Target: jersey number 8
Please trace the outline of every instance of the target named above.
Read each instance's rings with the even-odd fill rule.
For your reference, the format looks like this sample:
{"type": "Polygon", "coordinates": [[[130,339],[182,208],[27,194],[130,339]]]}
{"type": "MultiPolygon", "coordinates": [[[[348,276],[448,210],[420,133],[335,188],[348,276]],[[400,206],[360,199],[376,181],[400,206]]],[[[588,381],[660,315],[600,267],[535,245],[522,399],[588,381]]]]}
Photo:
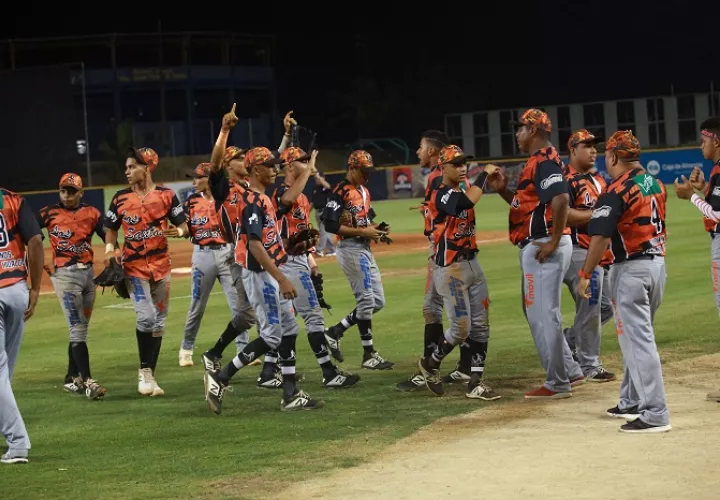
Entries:
{"type": "Polygon", "coordinates": [[[4,215],[0,212],[0,248],[6,248],[9,244],[9,239],[6,222],[4,215]]]}

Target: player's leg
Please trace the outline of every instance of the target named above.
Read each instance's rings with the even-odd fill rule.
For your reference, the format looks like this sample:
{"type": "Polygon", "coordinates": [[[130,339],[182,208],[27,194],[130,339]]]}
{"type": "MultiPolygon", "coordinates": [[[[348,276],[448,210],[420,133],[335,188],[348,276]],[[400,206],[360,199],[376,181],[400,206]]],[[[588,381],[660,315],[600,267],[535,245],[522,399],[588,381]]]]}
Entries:
{"type": "Polygon", "coordinates": [[[25,326],[24,313],[27,306],[29,293],[26,282],[22,282],[0,289],[0,430],[7,443],[8,449],[1,459],[3,463],[26,463],[28,454],[31,445],[25,424],[16,402],[11,385],[14,369],[22,341],[25,326]]]}
{"type": "MultiPolygon", "coordinates": [[[[256,311],[251,303],[246,287],[246,281],[243,276],[251,271],[244,270],[240,265],[233,262],[230,265],[231,276],[236,292],[237,303],[231,319],[213,347],[207,351],[203,353],[202,358],[205,369],[217,371],[221,369],[221,365],[220,360],[225,349],[239,336],[244,335],[248,335],[248,331],[256,322],[256,311]]],[[[251,360],[254,365],[255,359],[251,360]]]]}
{"type": "Polygon", "coordinates": [[[712,274],[713,290],[718,311],[720,315],[720,236],[715,235],[712,240],[711,245],[712,258],[711,269],[712,274]]]}
{"type": "Polygon", "coordinates": [[[138,375],[138,392],[143,395],[152,395],[154,388],[153,364],[155,343],[153,333],[157,320],[157,313],[152,300],[150,281],[134,276],[126,276],[126,281],[131,300],[136,314],[136,335],[140,364],[138,375]]]}
{"type": "MultiPolygon", "coordinates": [[[[87,342],[90,321],[93,313],[94,306],[96,295],[96,286],[94,282],[94,274],[92,266],[82,271],[82,307],[85,325],[85,342],[83,342],[82,351],[80,355],[84,357],[83,363],[87,370],[87,378],[84,379],[86,388],[85,393],[86,397],[90,399],[98,399],[106,395],[107,391],[105,387],[101,385],[92,377],[90,367],[89,352],[87,342]]],[[[81,374],[84,372],[80,370],[81,374]]]]}
{"type": "Polygon", "coordinates": [[[422,357],[418,363],[418,368],[425,379],[426,385],[432,392],[439,396],[444,393],[442,379],[439,374],[439,369],[443,360],[454,348],[467,340],[471,328],[469,284],[473,282],[473,274],[468,261],[459,261],[447,267],[437,267],[433,272],[433,277],[438,291],[443,298],[445,307],[451,326],[446,330],[442,339],[431,355],[422,357]]]}
{"type": "MultiPolygon", "coordinates": [[[[238,290],[234,283],[234,278],[232,270],[232,265],[234,258],[232,246],[228,245],[227,247],[213,251],[217,268],[217,278],[220,283],[227,301],[230,310],[234,318],[239,321],[239,307],[238,290]]],[[[249,334],[248,330],[244,330],[235,338],[236,352],[237,354],[249,343],[249,334]]],[[[243,290],[243,304],[247,304],[247,299],[243,290]]]]}
{"type": "Polygon", "coordinates": [[[164,391],[158,386],[156,379],[156,368],[161,349],[163,339],[165,332],[165,324],[169,311],[169,305],[171,282],[171,275],[170,274],[158,281],[152,281],[150,284],[152,301],[155,312],[155,322],[152,335],[153,347],[153,354],[151,368],[153,375],[153,391],[152,396],[160,396],[164,395],[164,391]]]}
{"type": "MultiPolygon", "coordinates": [[[[562,280],[571,262],[572,244],[569,237],[563,236],[555,252],[549,256],[545,262],[541,263],[536,259],[537,246],[530,244],[521,251],[524,286],[524,299],[529,326],[544,368],[546,372],[546,380],[544,386],[525,395],[528,399],[544,398],[561,398],[570,396],[570,381],[584,379],[579,366],[572,358],[572,354],[562,332],[562,321],[560,308],[562,280]]],[[[538,242],[547,242],[550,238],[541,238],[538,242]]]]}
{"type": "MultiPolygon", "coordinates": [[[[575,288],[578,278],[577,262],[575,260],[571,259],[570,265],[564,276],[563,281],[571,295],[575,304],[575,318],[578,318],[580,304],[583,299],[576,292],[575,288]]],[[[563,330],[563,334],[567,343],[571,350],[574,359],[577,360],[575,331],[571,324],[571,326],[563,330]]],[[[576,248],[573,248],[573,254],[576,248]]]]}
{"type": "Polygon", "coordinates": [[[191,301],[186,320],[183,338],[179,352],[179,366],[193,366],[192,358],[197,334],[218,272],[212,249],[203,249],[195,244],[192,257],[191,284],[191,301]]]}
{"type": "Polygon", "coordinates": [[[488,285],[484,273],[477,260],[473,259],[467,263],[472,281],[468,287],[468,295],[470,311],[470,330],[467,340],[461,345],[467,345],[467,349],[470,353],[470,377],[467,383],[467,390],[466,397],[474,399],[491,400],[498,400],[501,396],[482,381],[487,355],[490,332],[489,319],[489,308],[490,302],[488,285]]]}
{"type": "MultiPolygon", "coordinates": [[[[362,244],[348,240],[341,240],[337,247],[337,256],[338,264],[348,280],[357,302],[358,294],[364,289],[363,284],[363,274],[359,267],[358,256],[362,244]]],[[[348,329],[357,324],[357,307],[339,322],[325,330],[326,341],[333,357],[341,362],[345,360],[340,349],[340,339],[344,336],[344,332],[348,329]]]]}
{"type": "Polygon", "coordinates": [[[576,306],[576,313],[570,336],[575,339],[577,360],[586,379],[595,382],[608,382],[616,379],[616,375],[604,369],[600,360],[601,336],[602,331],[601,318],[601,305],[602,289],[604,278],[604,268],[597,266],[590,281],[591,297],[587,299],[577,294],[576,287],[579,280],[578,272],[584,264],[587,254],[587,250],[575,247],[573,251],[571,269],[575,272],[572,284],[572,293],[576,306]]]}
{"type": "MultiPolygon", "coordinates": [[[[372,298],[372,308],[368,319],[363,315],[358,314],[358,326],[364,351],[362,367],[377,370],[393,369],[394,363],[387,360],[380,356],[379,352],[375,349],[372,331],[372,317],[383,309],[386,303],[384,290],[378,265],[368,245],[360,257],[360,266],[363,270],[363,274],[369,273],[370,279],[372,298]]],[[[366,297],[363,293],[363,305],[366,297]]]]}
{"type": "Polygon", "coordinates": [[[666,278],[664,258],[657,258],[653,260],[637,260],[619,264],[618,272],[613,277],[618,283],[616,302],[616,319],[618,331],[618,338],[630,379],[639,398],[639,418],[621,427],[622,432],[662,432],[670,429],[670,416],[667,404],[660,359],[655,340],[653,326],[654,315],[662,300],[666,278]]]}
{"type": "Polygon", "coordinates": [[[71,280],[71,271],[59,267],[51,277],[51,281],[58,299],[69,329],[68,350],[69,365],[63,388],[67,392],[74,394],[84,394],[85,388],[73,351],[72,331],[75,325],[79,323],[79,316],[78,311],[81,306],[81,290],[79,289],[75,292],[78,296],[77,301],[73,295],[73,284],[71,280]]]}

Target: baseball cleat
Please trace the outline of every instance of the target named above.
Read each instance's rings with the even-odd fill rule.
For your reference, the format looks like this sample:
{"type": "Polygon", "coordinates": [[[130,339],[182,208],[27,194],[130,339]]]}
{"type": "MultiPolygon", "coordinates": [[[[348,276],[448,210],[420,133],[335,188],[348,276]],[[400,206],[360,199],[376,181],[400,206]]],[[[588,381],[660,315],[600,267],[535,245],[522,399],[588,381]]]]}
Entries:
{"type": "Polygon", "coordinates": [[[488,401],[496,400],[501,398],[501,396],[491,388],[485,384],[482,380],[476,381],[478,382],[468,384],[468,392],[466,393],[466,397],[472,399],[479,399],[483,400],[488,401]]]}
{"type": "Polygon", "coordinates": [[[557,392],[549,390],[544,385],[539,388],[524,394],[525,399],[561,399],[568,398],[572,397],[572,393],[568,392],[557,392]]]}
{"type": "Polygon", "coordinates": [[[394,368],[394,363],[388,361],[381,357],[377,351],[370,354],[365,354],[363,358],[362,368],[377,370],[388,370],[394,368]]]}
{"type": "Polygon", "coordinates": [[[587,381],[590,382],[600,383],[613,381],[617,378],[615,374],[608,371],[603,367],[599,367],[592,373],[586,377],[587,381]]]}
{"type": "Polygon", "coordinates": [[[629,420],[633,420],[639,418],[640,414],[638,406],[634,406],[623,410],[619,409],[619,406],[614,406],[616,407],[611,408],[606,411],[606,414],[611,417],[618,418],[623,418],[629,420]]]}
{"type": "Polygon", "coordinates": [[[315,400],[303,391],[296,389],[295,393],[287,402],[284,397],[281,401],[281,411],[313,410],[323,408],[325,405],[324,401],[320,400],[315,400]]]}
{"type": "Polygon", "coordinates": [[[437,396],[442,396],[444,393],[443,382],[438,369],[432,369],[426,366],[425,358],[420,358],[417,364],[418,368],[425,380],[426,387],[437,396]]]}
{"type": "Polygon", "coordinates": [[[205,382],[205,396],[208,404],[208,408],[216,414],[220,415],[222,407],[222,402],[225,391],[230,387],[226,385],[221,381],[216,372],[210,371],[206,371],[204,376],[205,382]]]}
{"type": "Polygon", "coordinates": [[[337,369],[335,375],[332,377],[323,377],[322,384],[327,388],[344,388],[352,386],[356,384],[360,379],[359,375],[349,373],[339,369],[337,369]]]}
{"type": "Polygon", "coordinates": [[[450,384],[454,383],[459,382],[465,383],[470,381],[471,377],[470,375],[461,371],[456,367],[456,369],[447,375],[443,377],[443,383],[450,384]]]}
{"type": "Polygon", "coordinates": [[[9,451],[0,457],[0,463],[7,464],[25,464],[29,461],[27,456],[21,456],[13,452],[9,451]]]}
{"type": "Polygon", "coordinates": [[[670,424],[664,425],[651,425],[646,423],[639,418],[638,418],[621,426],[620,429],[621,432],[632,433],[657,433],[670,431],[672,428],[670,424]]]}
{"type": "Polygon", "coordinates": [[[85,393],[85,387],[84,383],[81,378],[77,377],[72,379],[72,381],[64,384],[63,386],[63,390],[69,393],[79,395],[85,393]]]}
{"type": "Polygon", "coordinates": [[[262,373],[258,376],[257,383],[257,387],[270,389],[275,389],[282,388],[283,383],[283,379],[282,374],[280,370],[275,370],[272,374],[268,375],[266,373],[262,373]]]}
{"type": "Polygon", "coordinates": [[[156,380],[155,379],[153,375],[152,388],[153,386],[153,391],[150,395],[154,397],[161,396],[165,394],[163,389],[159,387],[156,380]]]}
{"type": "Polygon", "coordinates": [[[585,376],[581,376],[570,380],[570,386],[573,387],[580,385],[585,384],[586,380],[585,376]]]}
{"type": "Polygon", "coordinates": [[[88,379],[85,384],[85,394],[88,399],[95,400],[104,398],[107,392],[106,388],[99,384],[93,379],[88,379]]]}
{"type": "Polygon", "coordinates": [[[205,371],[216,371],[220,370],[222,366],[220,361],[221,357],[217,357],[208,351],[202,354],[202,360],[205,371]]]}
{"type": "Polygon", "coordinates": [[[324,334],[327,345],[333,358],[334,358],[339,362],[344,362],[344,357],[340,349],[340,338],[342,337],[342,333],[340,332],[333,326],[325,329],[324,334]]]}
{"type": "Polygon", "coordinates": [[[179,367],[189,367],[195,365],[192,358],[193,354],[193,350],[180,349],[179,354],[179,367]]]}
{"type": "Polygon", "coordinates": [[[138,375],[138,392],[143,395],[153,395],[153,382],[154,380],[151,368],[144,368],[139,370],[138,375]]]}
{"type": "Polygon", "coordinates": [[[413,391],[417,389],[425,388],[426,386],[424,377],[420,371],[418,371],[410,375],[410,377],[406,380],[397,384],[396,387],[398,391],[404,392],[408,392],[413,391]]]}

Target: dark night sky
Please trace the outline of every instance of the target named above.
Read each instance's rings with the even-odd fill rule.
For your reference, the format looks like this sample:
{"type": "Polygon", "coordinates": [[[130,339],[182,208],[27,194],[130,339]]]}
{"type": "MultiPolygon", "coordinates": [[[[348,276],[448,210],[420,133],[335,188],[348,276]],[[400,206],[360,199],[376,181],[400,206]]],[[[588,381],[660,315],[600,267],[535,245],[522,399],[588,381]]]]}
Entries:
{"type": "MultiPolygon", "coordinates": [[[[518,106],[535,106],[670,93],[671,85],[676,93],[708,91],[711,79],[720,90],[720,35],[710,2],[679,2],[647,4],[652,7],[634,12],[622,3],[547,2],[539,12],[522,11],[514,1],[512,17],[486,11],[478,19],[466,19],[462,12],[444,12],[432,19],[434,12],[417,9],[399,13],[375,9],[370,20],[356,19],[346,14],[336,23],[314,17],[309,22],[279,17],[277,9],[268,23],[245,12],[244,16],[253,22],[237,22],[243,16],[219,16],[218,20],[192,20],[162,19],[163,31],[229,31],[276,34],[275,64],[277,69],[280,110],[294,109],[297,117],[328,138],[347,140],[362,135],[415,137],[424,128],[442,128],[443,113],[518,106]],[[356,122],[357,103],[369,118],[359,130],[356,122]]],[[[99,22],[58,22],[50,24],[35,17],[0,21],[0,39],[117,32],[157,31],[157,19],[147,14],[141,21],[116,19],[99,22]]]]}

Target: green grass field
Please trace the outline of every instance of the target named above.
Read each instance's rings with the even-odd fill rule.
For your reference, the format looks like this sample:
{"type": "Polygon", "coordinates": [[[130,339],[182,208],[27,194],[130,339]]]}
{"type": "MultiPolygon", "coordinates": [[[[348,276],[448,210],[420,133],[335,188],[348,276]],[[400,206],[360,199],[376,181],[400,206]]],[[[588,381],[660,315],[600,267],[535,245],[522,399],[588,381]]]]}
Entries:
{"type": "MultiPolygon", "coordinates": [[[[30,465],[3,468],[0,477],[1,498],[146,499],[203,497],[222,498],[262,498],[263,492],[334,468],[357,465],[383,448],[441,417],[454,415],[522,398],[523,391],[539,385],[544,378],[521,307],[518,251],[505,242],[481,246],[479,258],[487,276],[491,295],[491,339],[486,371],[487,381],[505,397],[494,403],[466,400],[461,389],[452,389],[441,399],[426,392],[398,393],[394,385],[409,374],[420,353],[423,325],[421,310],[426,253],[380,255],[377,262],[383,273],[387,307],[374,318],[375,345],[383,356],[398,364],[393,372],[363,372],[359,386],[343,391],[327,391],[321,387],[320,372],[302,332],[298,342],[298,367],[307,377],[301,386],[313,396],[325,399],[327,406],[320,411],[289,414],[279,412],[280,393],[254,387],[258,367],[245,368],[234,379],[234,391],[226,395],[222,416],[209,412],[203,397],[202,372],[197,354],[195,368],[179,368],[177,356],[189,302],[189,280],[174,277],[170,312],[157,377],[167,396],[148,399],[137,394],[137,355],[132,308],[110,308],[127,303],[114,296],[98,294],[89,340],[93,376],[109,388],[107,399],[95,402],[63,393],[61,386],[67,363],[67,328],[57,298],[51,295],[42,296],[35,315],[28,324],[14,380],[14,390],[33,442],[30,465]]],[[[690,203],[678,200],[671,191],[668,210],[668,279],[665,300],[656,317],[657,341],[664,361],[691,357],[720,350],[720,338],[709,269],[709,239],[702,227],[700,215],[690,203]]],[[[325,315],[328,323],[336,322],[353,307],[351,292],[335,261],[321,261],[326,280],[326,297],[333,306],[333,316],[325,315]]],[[[210,300],[198,339],[196,353],[213,344],[229,319],[228,308],[218,286],[210,300]]],[[[390,221],[395,233],[422,231],[420,214],[407,209],[418,200],[376,203],[379,218],[390,221]]],[[[477,205],[478,233],[506,229],[507,205],[497,196],[487,196],[477,205]]],[[[611,371],[622,372],[613,321],[604,330],[603,357],[611,371]]],[[[361,348],[356,328],[345,334],[345,369],[359,372],[361,348]]],[[[571,324],[574,307],[566,291],[563,300],[564,323],[571,324]]],[[[444,369],[452,368],[457,354],[452,354],[444,369]]]]}

